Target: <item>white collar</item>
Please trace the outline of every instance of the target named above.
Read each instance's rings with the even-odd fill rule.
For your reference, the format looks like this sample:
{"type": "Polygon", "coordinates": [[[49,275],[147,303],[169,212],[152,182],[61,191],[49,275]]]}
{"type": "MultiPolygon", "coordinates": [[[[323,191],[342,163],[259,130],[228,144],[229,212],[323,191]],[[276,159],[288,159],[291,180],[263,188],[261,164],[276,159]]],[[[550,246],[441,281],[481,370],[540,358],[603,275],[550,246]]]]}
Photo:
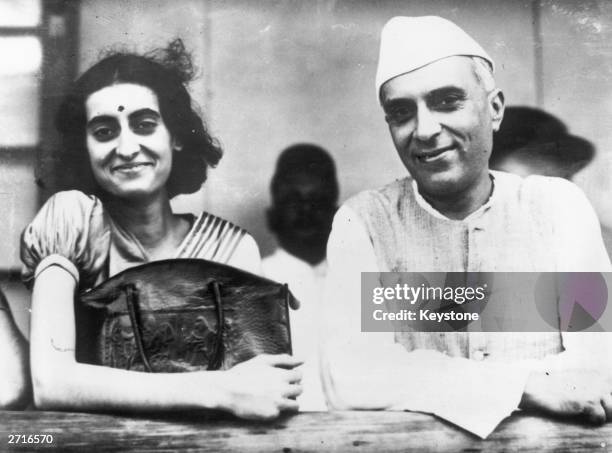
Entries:
{"type": "Polygon", "coordinates": [[[311,264],[287,252],[286,250],[279,246],[271,256],[286,262],[288,266],[294,266],[301,270],[307,270],[313,273],[317,276],[323,276],[326,274],[328,265],[326,259],[315,265],[311,265],[311,264]]]}
{"type": "Polygon", "coordinates": [[[485,203],[465,218],[461,220],[451,219],[442,214],[427,202],[419,192],[416,181],[412,178],[411,185],[415,198],[420,207],[433,216],[439,219],[451,222],[468,222],[482,216],[483,213],[489,210],[493,203],[496,202],[499,197],[498,182],[495,171],[489,171],[493,185],[491,194],[485,203]]]}

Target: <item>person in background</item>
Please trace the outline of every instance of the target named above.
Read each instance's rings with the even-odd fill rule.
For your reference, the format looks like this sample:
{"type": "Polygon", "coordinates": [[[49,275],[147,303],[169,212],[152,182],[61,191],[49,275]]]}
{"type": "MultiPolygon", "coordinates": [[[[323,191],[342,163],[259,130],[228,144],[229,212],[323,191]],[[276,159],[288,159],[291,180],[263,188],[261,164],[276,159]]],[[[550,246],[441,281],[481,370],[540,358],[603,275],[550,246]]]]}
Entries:
{"type": "MultiPolygon", "coordinates": [[[[517,408],[559,416],[576,416],[596,425],[612,418],[612,343],[608,332],[417,332],[413,331],[361,332],[361,272],[609,272],[612,268],[602,241],[598,217],[579,187],[563,179],[540,176],[523,177],[488,169],[494,134],[500,127],[504,114],[504,94],[495,84],[493,60],[473,38],[452,22],[439,17],[394,17],[383,27],[375,89],[395,148],[409,175],[379,189],[365,191],[349,199],[336,213],[328,244],[329,271],[324,306],[327,311],[322,366],[326,395],[333,409],[366,409],[411,410],[432,413],[485,438],[501,420],[517,408]]],[[[508,301],[507,309],[512,313],[514,301],[508,301]]]]}
{"type": "Polygon", "coordinates": [[[152,261],[175,258],[195,258],[220,262],[254,273],[261,273],[259,250],[253,238],[242,229],[212,214],[174,214],[170,202],[171,197],[198,191],[206,179],[207,169],[216,165],[222,156],[222,151],[193,107],[187,84],[193,75],[191,59],[180,40],[174,40],[168,47],[146,55],[115,52],[98,62],[77,79],[61,105],[56,122],[63,139],[62,153],[66,169],[83,179],[83,183],[56,194],[48,200],[22,235],[21,251],[24,281],[32,287],[31,356],[34,401],[37,407],[49,410],[100,410],[148,412],[154,411],[218,409],[249,419],[268,419],[278,416],[281,411],[297,411],[295,397],[301,394],[299,361],[288,355],[261,355],[227,370],[180,373],[148,373],[93,365],[77,361],[77,322],[86,322],[74,302],[75,293],[91,288],[125,269],[152,261]]]}
{"type": "MultiPolygon", "coordinates": [[[[505,109],[504,118],[499,131],[494,135],[492,152],[490,162],[491,169],[504,171],[524,176],[535,174],[539,175],[560,177],[571,180],[584,168],[592,162],[596,152],[594,144],[585,138],[577,135],[571,134],[566,124],[556,116],[548,112],[537,108],[524,106],[510,106],[505,109]]],[[[608,255],[612,256],[612,227],[603,222],[601,224],[602,235],[608,255]]]]}
{"type": "Polygon", "coordinates": [[[333,158],[322,148],[313,144],[296,144],[284,150],[278,159],[271,185],[272,206],[267,210],[268,226],[277,238],[279,246],[273,254],[263,259],[262,263],[264,274],[271,279],[288,284],[301,303],[300,309],[290,313],[293,354],[306,361],[302,368],[304,393],[298,398],[301,411],[319,411],[327,409],[321,387],[319,373],[319,330],[322,313],[320,304],[327,269],[326,246],[339,195],[339,189],[333,158]]]}
{"type": "Polygon", "coordinates": [[[0,362],[1,366],[0,371],[0,409],[21,409],[30,401],[30,380],[27,347],[27,342],[17,327],[12,316],[6,297],[0,291],[0,362]]]}
{"type": "Polygon", "coordinates": [[[565,123],[555,116],[543,110],[531,107],[519,106],[511,106],[505,108],[503,121],[499,130],[494,135],[490,164],[491,169],[504,171],[522,176],[527,176],[533,174],[560,177],[570,180],[582,169],[593,160],[595,153],[594,144],[582,137],[570,134],[565,123]]]}

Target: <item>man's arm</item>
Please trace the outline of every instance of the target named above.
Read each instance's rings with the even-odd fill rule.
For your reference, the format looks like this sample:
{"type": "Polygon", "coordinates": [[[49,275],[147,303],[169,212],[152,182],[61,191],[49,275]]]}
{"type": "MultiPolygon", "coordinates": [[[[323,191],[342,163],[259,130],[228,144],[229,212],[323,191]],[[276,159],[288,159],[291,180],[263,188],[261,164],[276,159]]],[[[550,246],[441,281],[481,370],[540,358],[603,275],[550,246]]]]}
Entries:
{"type": "MultiPolygon", "coordinates": [[[[612,420],[612,332],[563,332],[564,352],[541,361],[529,377],[520,406],[524,409],[538,411],[561,416],[578,416],[595,424],[612,420]]],[[[597,215],[583,192],[574,184],[564,180],[555,179],[548,198],[554,223],[555,254],[559,272],[612,272],[612,266],[604,244],[597,215]]],[[[612,326],[612,310],[608,309],[600,320],[604,326],[612,326]]]]}
{"type": "Polygon", "coordinates": [[[10,312],[9,306],[3,293],[0,291],[0,362],[3,366],[0,370],[0,408],[7,409],[16,409],[23,408],[28,402],[30,398],[30,382],[27,349],[27,344],[22,334],[18,329],[10,312]]]}
{"type": "Polygon", "coordinates": [[[329,403],[335,409],[374,409],[422,411],[435,414],[484,438],[518,406],[531,368],[531,362],[499,363],[477,362],[463,358],[451,357],[434,350],[417,350],[409,353],[400,345],[395,343],[393,333],[361,333],[360,312],[360,273],[380,271],[370,239],[360,218],[350,208],[344,207],[338,211],[328,245],[329,269],[325,301],[325,322],[322,367],[324,386],[329,403]]]}

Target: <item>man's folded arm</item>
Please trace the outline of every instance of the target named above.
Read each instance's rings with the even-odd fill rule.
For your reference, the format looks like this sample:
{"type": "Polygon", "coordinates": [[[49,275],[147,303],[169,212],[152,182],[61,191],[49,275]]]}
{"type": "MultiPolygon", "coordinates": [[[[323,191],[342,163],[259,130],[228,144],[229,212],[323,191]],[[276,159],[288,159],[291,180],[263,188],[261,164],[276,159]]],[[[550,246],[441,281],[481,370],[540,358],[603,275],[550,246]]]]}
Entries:
{"type": "Polygon", "coordinates": [[[337,213],[328,244],[329,269],[325,295],[325,321],[322,368],[324,386],[330,407],[341,410],[360,409],[410,410],[432,413],[482,437],[486,437],[500,421],[517,408],[533,363],[529,361],[506,363],[477,362],[463,358],[451,357],[434,350],[416,350],[408,353],[401,345],[394,342],[394,334],[385,332],[361,332],[360,282],[361,272],[385,271],[379,267],[371,241],[361,219],[348,207],[344,206],[337,213]]]}

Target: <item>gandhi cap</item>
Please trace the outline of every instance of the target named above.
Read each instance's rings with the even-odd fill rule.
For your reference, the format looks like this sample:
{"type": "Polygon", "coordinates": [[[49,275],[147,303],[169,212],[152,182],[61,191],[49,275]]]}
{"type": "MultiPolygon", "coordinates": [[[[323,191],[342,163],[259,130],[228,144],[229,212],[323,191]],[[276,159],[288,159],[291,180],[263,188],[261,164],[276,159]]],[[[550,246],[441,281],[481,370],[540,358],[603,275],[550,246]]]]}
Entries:
{"type": "Polygon", "coordinates": [[[413,71],[441,59],[451,56],[475,56],[483,58],[490,63],[493,69],[494,64],[491,58],[480,45],[463,30],[451,21],[435,16],[409,17],[398,16],[389,20],[385,25],[381,33],[380,49],[376,79],[376,96],[380,96],[380,89],[385,82],[400,75],[413,71]]]}

